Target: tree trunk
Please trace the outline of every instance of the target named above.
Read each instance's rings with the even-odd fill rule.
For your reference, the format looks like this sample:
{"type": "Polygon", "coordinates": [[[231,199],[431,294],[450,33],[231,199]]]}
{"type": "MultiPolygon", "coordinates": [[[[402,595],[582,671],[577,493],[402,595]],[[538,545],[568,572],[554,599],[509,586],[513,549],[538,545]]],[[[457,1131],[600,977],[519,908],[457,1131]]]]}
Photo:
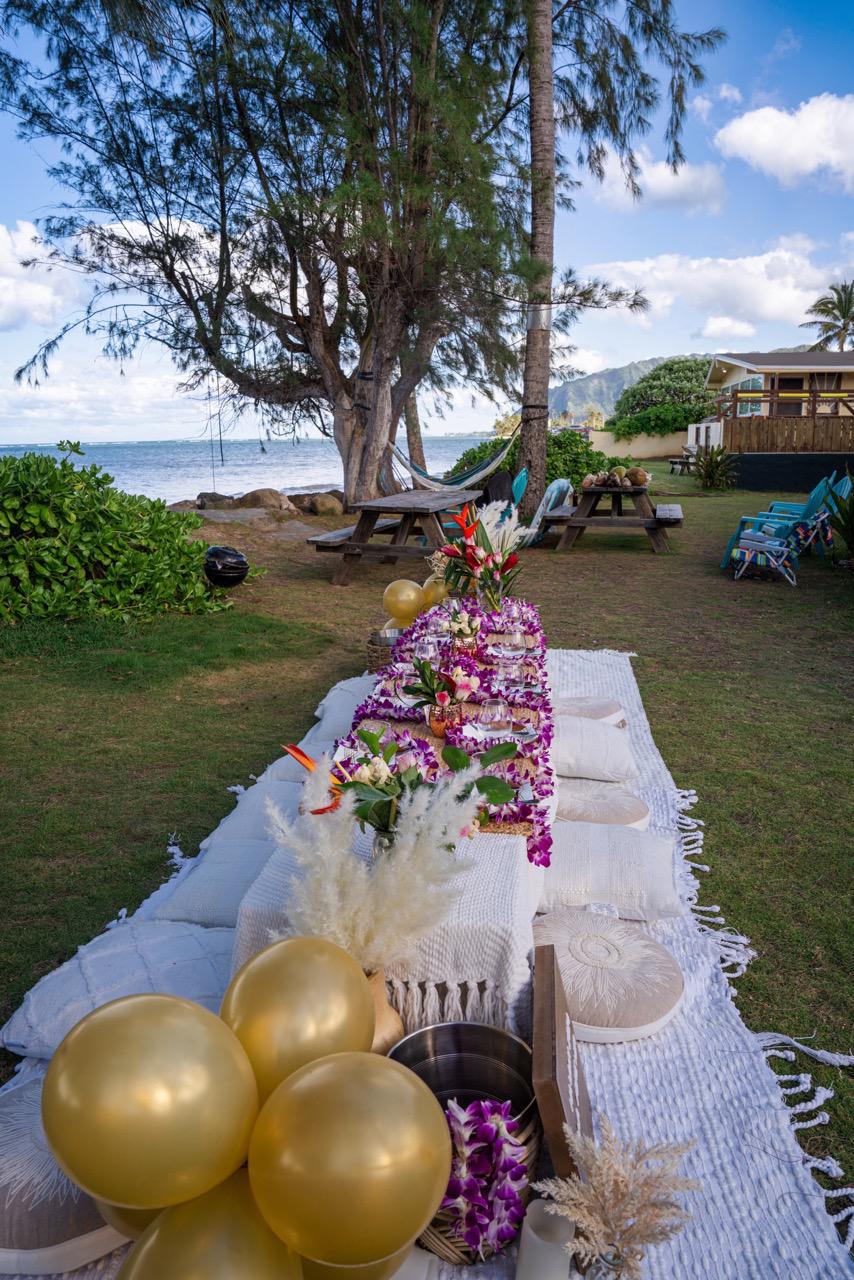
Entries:
{"type": "Polygon", "coordinates": [[[555,181],[555,141],[552,34],[552,0],[528,0],[527,24],[530,106],[531,185],[531,254],[535,273],[529,291],[519,466],[528,468],[529,478],[522,505],[522,515],[532,516],[545,491],[546,451],[548,432],[548,392],[550,361],[551,297],[554,249],[555,181]]]}
{"type": "MultiPolygon", "coordinates": [[[[404,406],[404,417],[406,429],[408,455],[412,463],[426,470],[426,463],[422,439],[416,392],[413,392],[407,399],[404,406]]],[[[415,488],[422,487],[413,475],[412,482],[415,488]]]]}
{"type": "Polygon", "coordinates": [[[359,478],[363,449],[364,435],[363,412],[356,407],[348,394],[341,392],[336,398],[333,408],[333,438],[342,460],[344,498],[347,506],[364,496],[359,491],[359,478]]]}

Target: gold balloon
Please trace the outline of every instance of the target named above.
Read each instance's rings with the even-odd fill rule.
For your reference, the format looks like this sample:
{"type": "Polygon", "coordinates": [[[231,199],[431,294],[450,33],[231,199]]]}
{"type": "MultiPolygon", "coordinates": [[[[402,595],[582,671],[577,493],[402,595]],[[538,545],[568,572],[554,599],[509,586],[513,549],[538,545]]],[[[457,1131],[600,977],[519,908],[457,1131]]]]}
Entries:
{"type": "Polygon", "coordinates": [[[267,1227],[253,1200],[246,1171],[240,1170],[226,1181],[198,1198],[166,1210],[149,1226],[130,1252],[119,1273],[118,1280],[301,1280],[300,1262],[286,1245],[267,1227]]]}
{"type": "Polygon", "coordinates": [[[386,587],[383,596],[383,606],[391,617],[401,620],[408,619],[404,625],[408,626],[425,606],[423,590],[419,584],[410,580],[395,580],[386,587]]]}
{"type": "Polygon", "coordinates": [[[53,1154],[68,1176],[94,1197],[118,1206],[143,1209],[174,1205],[203,1193],[228,1177],[244,1162],[258,1108],[257,1087],[250,1062],[233,1032],[220,1019],[198,1004],[173,996],[149,994],[124,997],[94,1010],[69,1032],[53,1056],[44,1081],[42,1107],[44,1129],[53,1154]]]}
{"type": "Polygon", "coordinates": [[[283,1079],[307,1063],[340,1051],[370,1049],[374,1036],[375,1006],[371,987],[360,966],[346,951],[322,937],[300,937],[274,943],[245,963],[233,978],[225,994],[220,1015],[241,1041],[255,1073],[262,1104],[283,1079]]]}
{"type": "Polygon", "coordinates": [[[366,1264],[384,1260],[413,1241],[433,1217],[445,1192],[451,1169],[451,1142],[443,1109],[425,1084],[409,1069],[378,1055],[352,1052],[333,1055],[303,1067],[275,1090],[263,1107],[250,1143],[249,1171],[253,1194],[267,1224],[301,1256],[328,1264],[366,1264]]]}
{"type": "Polygon", "coordinates": [[[425,610],[441,603],[448,596],[448,588],[443,575],[435,574],[426,579],[422,588],[425,599],[425,610]]]}
{"type": "Polygon", "coordinates": [[[137,1239],[158,1215],[164,1211],[162,1207],[149,1209],[133,1209],[111,1204],[102,1200],[96,1200],[97,1208],[107,1224],[129,1239],[137,1239]]]}
{"type": "Polygon", "coordinates": [[[366,1264],[340,1265],[321,1263],[305,1258],[301,1258],[304,1280],[388,1280],[396,1275],[412,1251],[412,1245],[408,1244],[386,1259],[366,1264]]]}

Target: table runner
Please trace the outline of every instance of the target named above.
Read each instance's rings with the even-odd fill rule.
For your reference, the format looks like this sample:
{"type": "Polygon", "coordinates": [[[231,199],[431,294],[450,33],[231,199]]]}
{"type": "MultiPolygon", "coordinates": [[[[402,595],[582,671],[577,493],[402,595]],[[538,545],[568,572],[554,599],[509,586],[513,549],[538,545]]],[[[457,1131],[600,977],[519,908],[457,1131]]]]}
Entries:
{"type": "MultiPolygon", "coordinates": [[[[628,654],[553,650],[547,656],[555,696],[595,695],[619,700],[629,714],[629,730],[640,772],[636,788],[650,806],[654,831],[677,835],[676,870],[680,893],[692,912],[684,918],[649,926],[649,933],[673,950],[686,976],[686,995],[678,1017],[653,1038],[624,1045],[581,1045],[581,1050],[594,1110],[606,1112],[622,1137],[664,1141],[695,1137],[698,1145],[686,1160],[686,1173],[701,1180],[704,1189],[688,1199],[694,1215],[681,1236],[649,1252],[643,1274],[651,1280],[837,1280],[854,1275],[854,1264],[837,1235],[825,1203],[850,1198],[851,1187],[823,1191],[812,1175],[813,1169],[837,1180],[843,1173],[834,1160],[809,1158],[798,1146],[794,1131],[826,1120],[821,1108],[830,1091],[813,1089],[806,1073],[775,1077],[766,1058],[793,1058],[800,1047],[783,1035],[751,1033],[742,1022],[734,1002],[731,979],[744,971],[752,955],[747,939],[726,927],[717,907],[699,907],[696,872],[706,868],[694,860],[703,848],[702,824],[689,815],[696,793],[677,789],[653,741],[628,654]]],[[[439,1280],[511,1280],[516,1267],[513,1250],[508,1255],[473,1268],[438,1267],[439,1280]]],[[[115,1280],[124,1251],[68,1275],[68,1280],[115,1280]]],[[[832,1216],[849,1221],[849,1238],[854,1232],[854,1207],[846,1204],[832,1216]]],[[[812,1056],[846,1066],[854,1059],[807,1050],[812,1056]]]]}

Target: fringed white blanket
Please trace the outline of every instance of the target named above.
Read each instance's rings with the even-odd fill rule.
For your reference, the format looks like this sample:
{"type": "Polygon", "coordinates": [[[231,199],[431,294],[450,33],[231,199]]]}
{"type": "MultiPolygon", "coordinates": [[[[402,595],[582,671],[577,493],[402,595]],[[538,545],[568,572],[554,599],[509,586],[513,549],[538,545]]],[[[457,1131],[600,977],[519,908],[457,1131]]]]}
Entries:
{"type": "MultiPolygon", "coordinates": [[[[627,653],[554,650],[548,654],[551,680],[555,696],[593,695],[615,699],[627,709],[632,743],[640,771],[637,788],[651,808],[653,830],[674,836],[677,884],[689,912],[684,918],[648,926],[649,932],[672,950],[685,974],[686,994],[678,1016],[653,1038],[620,1045],[582,1045],[582,1056],[594,1110],[607,1113],[621,1137],[660,1141],[697,1140],[685,1169],[703,1185],[687,1199],[693,1215],[685,1230],[670,1243],[649,1251],[644,1274],[651,1280],[839,1280],[854,1276],[854,1264],[833,1223],[848,1225],[848,1246],[854,1233],[853,1187],[823,1191],[812,1171],[837,1180],[844,1175],[833,1160],[809,1159],[797,1144],[795,1130],[825,1122],[828,1090],[814,1089],[807,1074],[774,1075],[767,1058],[791,1060],[802,1047],[784,1036],[750,1033],[737,1012],[731,980],[743,973],[753,954],[747,939],[725,926],[719,908],[698,906],[697,871],[702,871],[702,824],[689,815],[697,795],[677,789],[654,743],[627,653]],[[827,1207],[838,1197],[844,1207],[828,1214],[827,1207]]],[[[469,1269],[436,1263],[436,1280],[513,1280],[516,1259],[512,1250],[507,1256],[469,1269]]],[[[115,1280],[124,1251],[68,1275],[67,1280],[115,1280]]],[[[851,1065],[853,1058],[804,1050],[813,1056],[836,1065],[851,1065]]]]}

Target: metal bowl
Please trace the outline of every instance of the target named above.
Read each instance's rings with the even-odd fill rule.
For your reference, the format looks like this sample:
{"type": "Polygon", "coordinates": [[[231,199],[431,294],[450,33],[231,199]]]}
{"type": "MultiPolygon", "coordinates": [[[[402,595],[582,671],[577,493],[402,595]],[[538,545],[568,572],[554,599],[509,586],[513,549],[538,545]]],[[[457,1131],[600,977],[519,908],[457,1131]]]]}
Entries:
{"type": "Polygon", "coordinates": [[[524,1125],[536,1105],[532,1084],[532,1055],[529,1046],[515,1035],[496,1027],[464,1022],[435,1024],[412,1033],[393,1046],[388,1056],[414,1071],[428,1086],[443,1106],[453,1097],[464,1107],[476,1100],[510,1101],[513,1116],[524,1125]]]}

